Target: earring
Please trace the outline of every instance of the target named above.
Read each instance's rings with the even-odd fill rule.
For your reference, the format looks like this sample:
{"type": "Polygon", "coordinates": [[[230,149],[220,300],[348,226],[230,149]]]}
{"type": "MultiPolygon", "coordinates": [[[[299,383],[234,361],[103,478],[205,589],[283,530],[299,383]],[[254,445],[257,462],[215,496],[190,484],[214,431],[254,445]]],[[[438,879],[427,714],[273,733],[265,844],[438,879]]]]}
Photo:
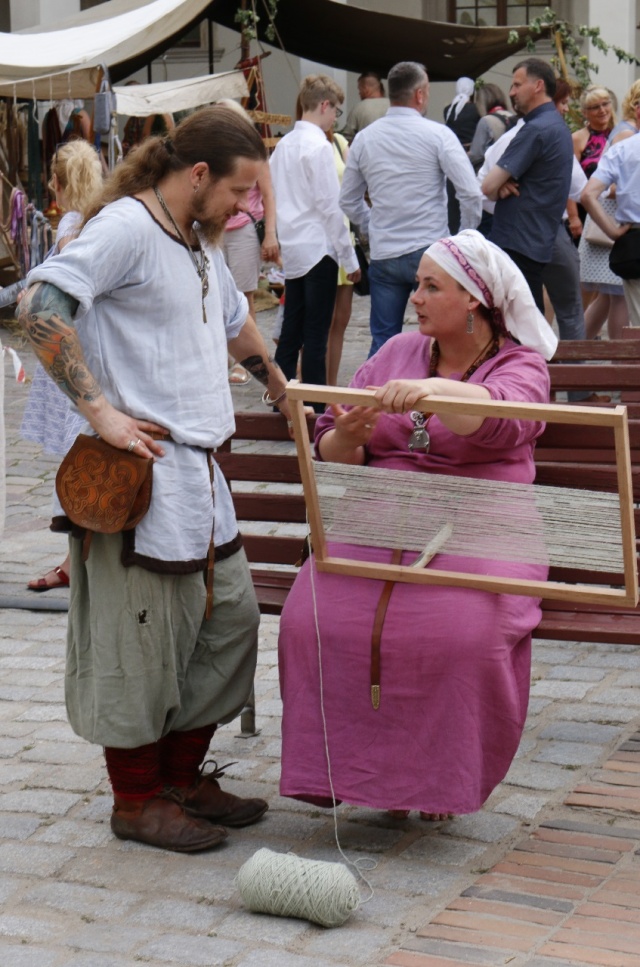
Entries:
{"type": "Polygon", "coordinates": [[[473,313],[470,309],[467,315],[467,320],[466,331],[468,334],[472,334],[474,330],[474,317],[473,313]]]}
{"type": "Polygon", "coordinates": [[[193,189],[194,193],[198,191],[200,186],[200,185],[199,181],[194,187],[193,189]]]}

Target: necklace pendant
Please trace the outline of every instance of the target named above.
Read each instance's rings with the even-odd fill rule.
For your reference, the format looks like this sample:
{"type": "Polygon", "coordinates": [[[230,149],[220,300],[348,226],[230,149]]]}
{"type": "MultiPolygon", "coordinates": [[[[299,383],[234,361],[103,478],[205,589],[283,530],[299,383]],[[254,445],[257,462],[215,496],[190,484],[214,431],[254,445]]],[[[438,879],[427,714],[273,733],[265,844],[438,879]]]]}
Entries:
{"type": "Polygon", "coordinates": [[[411,411],[410,416],[414,425],[408,440],[408,449],[412,452],[419,452],[428,453],[430,446],[430,437],[426,427],[427,419],[424,414],[418,411],[411,411]]]}

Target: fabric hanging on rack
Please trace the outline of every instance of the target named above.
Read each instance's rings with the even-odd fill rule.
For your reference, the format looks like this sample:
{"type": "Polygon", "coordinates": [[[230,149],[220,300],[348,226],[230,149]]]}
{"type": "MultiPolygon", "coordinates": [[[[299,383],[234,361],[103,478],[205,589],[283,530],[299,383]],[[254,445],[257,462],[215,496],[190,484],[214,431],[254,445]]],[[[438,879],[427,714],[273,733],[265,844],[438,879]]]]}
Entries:
{"type": "Polygon", "coordinates": [[[33,200],[38,209],[44,209],[43,197],[42,156],[35,101],[31,101],[28,106],[27,123],[27,168],[28,172],[27,189],[29,197],[33,200]]]}
{"type": "Polygon", "coordinates": [[[27,218],[27,206],[25,193],[19,189],[14,189],[11,196],[10,223],[10,237],[15,249],[15,253],[18,260],[22,278],[29,272],[30,263],[27,218]]]}
{"type": "Polygon", "coordinates": [[[53,243],[53,235],[51,224],[44,214],[31,203],[27,203],[25,194],[19,189],[14,189],[11,198],[10,231],[10,238],[14,246],[22,279],[26,276],[29,270],[43,261],[53,243]]]}

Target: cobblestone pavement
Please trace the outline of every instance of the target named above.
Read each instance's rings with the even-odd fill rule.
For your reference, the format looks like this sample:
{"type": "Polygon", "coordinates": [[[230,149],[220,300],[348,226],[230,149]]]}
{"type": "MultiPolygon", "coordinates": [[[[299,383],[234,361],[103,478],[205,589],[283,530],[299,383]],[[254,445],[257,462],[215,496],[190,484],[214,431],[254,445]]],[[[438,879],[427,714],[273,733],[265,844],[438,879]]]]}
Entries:
{"type": "MultiPolygon", "coordinates": [[[[109,831],[110,795],[101,750],[76,737],[67,726],[62,688],[67,591],[28,595],[23,586],[65,556],[64,540],[46,529],[56,461],[18,438],[27,390],[11,381],[7,363],[5,413],[7,437],[7,521],[0,547],[0,754],[0,964],[15,967],[130,967],[142,963],[161,967],[361,967],[454,967],[462,965],[556,967],[595,964],[625,967],[639,964],[637,847],[640,836],[640,756],[634,735],[640,720],[640,651],[628,646],[535,641],[530,711],[520,750],[507,777],[479,813],[436,824],[394,821],[378,811],[342,806],[337,813],[340,842],[349,858],[372,857],[378,862],[370,877],[375,893],[342,928],[328,931],[299,920],[253,915],[245,911],[233,882],[240,865],[261,846],[314,859],[337,860],[332,814],[278,797],[280,704],[276,660],[277,618],[263,618],[256,687],[259,736],[243,740],[236,721],[218,731],[211,753],[221,762],[238,761],[228,772],[227,787],[240,794],[266,796],[272,809],[258,826],[231,832],[227,843],[213,852],[186,857],[116,840],[109,831]],[[597,901],[574,917],[571,905],[607,886],[600,903],[614,911],[599,932],[580,934],[597,901]]],[[[356,299],[341,375],[343,382],[366,354],[368,299],[356,299]]],[[[233,389],[237,409],[259,408],[260,388],[255,382],[233,389]]],[[[35,361],[17,334],[4,330],[1,338],[19,350],[30,374],[35,361]]],[[[260,327],[268,335],[275,313],[271,311],[259,315],[260,327]]]]}

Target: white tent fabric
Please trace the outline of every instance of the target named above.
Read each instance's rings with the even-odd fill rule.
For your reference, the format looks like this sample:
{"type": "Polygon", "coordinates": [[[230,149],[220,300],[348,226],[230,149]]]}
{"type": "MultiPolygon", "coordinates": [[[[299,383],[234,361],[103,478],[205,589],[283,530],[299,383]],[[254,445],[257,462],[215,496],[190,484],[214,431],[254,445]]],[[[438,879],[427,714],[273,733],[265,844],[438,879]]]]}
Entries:
{"type": "Polygon", "coordinates": [[[0,33],[0,82],[60,72],[74,66],[86,66],[123,61],[152,48],[196,19],[209,6],[210,0],[152,0],[150,2],[96,23],[88,23],[64,29],[24,33],[0,33]]]}
{"type": "Polygon", "coordinates": [[[171,113],[201,106],[223,98],[243,98],[249,93],[245,77],[242,71],[236,70],[213,75],[206,75],[188,79],[148,84],[122,86],[114,85],[113,90],[116,95],[116,109],[118,114],[141,117],[164,113],[171,113]]]}
{"type": "Polygon", "coordinates": [[[59,73],[41,75],[18,80],[4,80],[0,78],[0,97],[5,97],[46,101],[66,98],[77,99],[91,99],[99,88],[103,73],[100,67],[90,67],[70,70],[59,73]]]}

